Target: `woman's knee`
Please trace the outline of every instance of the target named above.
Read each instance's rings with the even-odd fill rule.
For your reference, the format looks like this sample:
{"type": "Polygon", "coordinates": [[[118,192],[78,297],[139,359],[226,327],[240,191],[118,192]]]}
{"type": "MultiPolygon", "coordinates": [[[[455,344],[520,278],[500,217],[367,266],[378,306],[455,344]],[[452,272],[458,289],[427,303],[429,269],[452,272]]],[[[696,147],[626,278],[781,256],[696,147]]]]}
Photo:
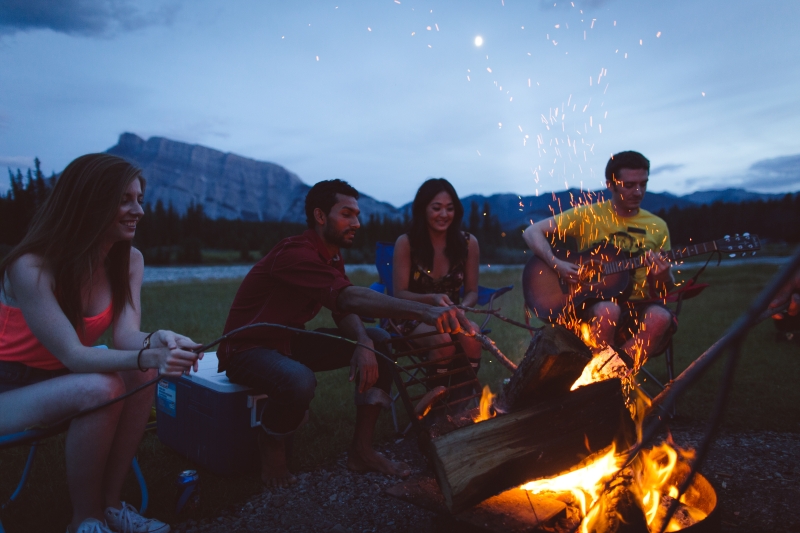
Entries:
{"type": "Polygon", "coordinates": [[[83,375],[76,389],[78,399],[82,409],[92,407],[114,399],[124,394],[126,391],[125,383],[119,374],[115,373],[96,373],[83,375]]]}

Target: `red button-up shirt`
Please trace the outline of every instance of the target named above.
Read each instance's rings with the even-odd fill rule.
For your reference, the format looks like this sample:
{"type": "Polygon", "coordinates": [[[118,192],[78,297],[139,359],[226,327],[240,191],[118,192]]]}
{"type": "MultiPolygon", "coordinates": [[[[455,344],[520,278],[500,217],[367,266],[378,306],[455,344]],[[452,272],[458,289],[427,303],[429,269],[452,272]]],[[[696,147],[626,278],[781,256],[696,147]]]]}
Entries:
{"type": "MultiPolygon", "coordinates": [[[[262,322],[274,323],[302,329],[324,306],[332,311],[334,320],[338,321],[346,315],[337,306],[336,301],[341,290],[352,285],[345,273],[342,256],[331,257],[323,241],[314,230],[306,230],[303,234],[282,240],[246,274],[233,302],[224,329],[225,333],[246,325],[262,322]]],[[[295,333],[275,328],[260,327],[244,331],[221,343],[218,350],[219,372],[224,371],[230,357],[236,353],[256,346],[274,349],[288,355],[291,350],[291,340],[295,333]]]]}

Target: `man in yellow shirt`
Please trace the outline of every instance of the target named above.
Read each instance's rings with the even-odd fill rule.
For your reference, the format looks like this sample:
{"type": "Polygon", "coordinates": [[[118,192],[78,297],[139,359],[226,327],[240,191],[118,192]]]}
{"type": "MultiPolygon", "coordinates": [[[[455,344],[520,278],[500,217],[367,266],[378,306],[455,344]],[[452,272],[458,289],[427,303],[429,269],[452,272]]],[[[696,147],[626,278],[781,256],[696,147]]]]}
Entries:
{"type": "Polygon", "coordinates": [[[677,326],[674,314],[665,305],[646,301],[666,294],[674,282],[669,264],[657,253],[671,250],[669,234],[665,221],[640,207],[647,187],[650,163],[642,154],[630,150],[611,156],[605,171],[607,189],[611,196],[610,200],[577,207],[535,223],[526,229],[523,236],[533,253],[554,269],[562,279],[574,284],[578,282],[578,266],[555,256],[550,245],[554,238],[576,240],[578,253],[600,242],[609,241],[622,250],[645,257],[645,266],[632,272],[632,291],[628,301],[618,303],[600,300],[587,302],[586,308],[577,313],[580,319],[588,323],[599,345],[615,346],[634,358],[643,361],[650,355],[662,351],[677,326]]]}

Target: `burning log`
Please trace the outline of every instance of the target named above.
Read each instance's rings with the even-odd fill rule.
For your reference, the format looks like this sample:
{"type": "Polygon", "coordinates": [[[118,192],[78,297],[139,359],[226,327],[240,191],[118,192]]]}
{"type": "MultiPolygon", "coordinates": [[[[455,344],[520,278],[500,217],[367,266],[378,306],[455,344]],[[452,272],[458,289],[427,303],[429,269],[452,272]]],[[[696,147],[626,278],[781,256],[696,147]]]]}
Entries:
{"type": "Polygon", "coordinates": [[[581,375],[584,368],[592,358],[591,350],[574,334],[562,326],[553,325],[540,328],[531,341],[524,357],[495,404],[500,411],[507,412],[530,405],[540,399],[552,398],[568,392],[573,384],[581,375]]]}
{"type": "Polygon", "coordinates": [[[520,485],[530,480],[553,475],[570,469],[586,457],[606,448],[616,439],[631,440],[634,432],[632,420],[625,406],[620,380],[613,379],[585,386],[552,399],[476,424],[463,427],[431,440],[428,446],[439,484],[449,510],[454,513],[476,504],[509,488],[520,485]]]}

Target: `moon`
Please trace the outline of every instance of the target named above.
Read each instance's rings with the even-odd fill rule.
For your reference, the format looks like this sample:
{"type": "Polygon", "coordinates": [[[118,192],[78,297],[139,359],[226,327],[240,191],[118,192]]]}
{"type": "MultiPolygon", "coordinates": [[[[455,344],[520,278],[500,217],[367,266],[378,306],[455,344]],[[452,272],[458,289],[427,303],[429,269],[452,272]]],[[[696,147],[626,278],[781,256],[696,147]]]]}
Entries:
{"type": "Polygon", "coordinates": [[[480,36],[476,36],[474,40],[475,47],[476,46],[478,47],[482,46],[483,42],[483,38],[480,36]]]}

